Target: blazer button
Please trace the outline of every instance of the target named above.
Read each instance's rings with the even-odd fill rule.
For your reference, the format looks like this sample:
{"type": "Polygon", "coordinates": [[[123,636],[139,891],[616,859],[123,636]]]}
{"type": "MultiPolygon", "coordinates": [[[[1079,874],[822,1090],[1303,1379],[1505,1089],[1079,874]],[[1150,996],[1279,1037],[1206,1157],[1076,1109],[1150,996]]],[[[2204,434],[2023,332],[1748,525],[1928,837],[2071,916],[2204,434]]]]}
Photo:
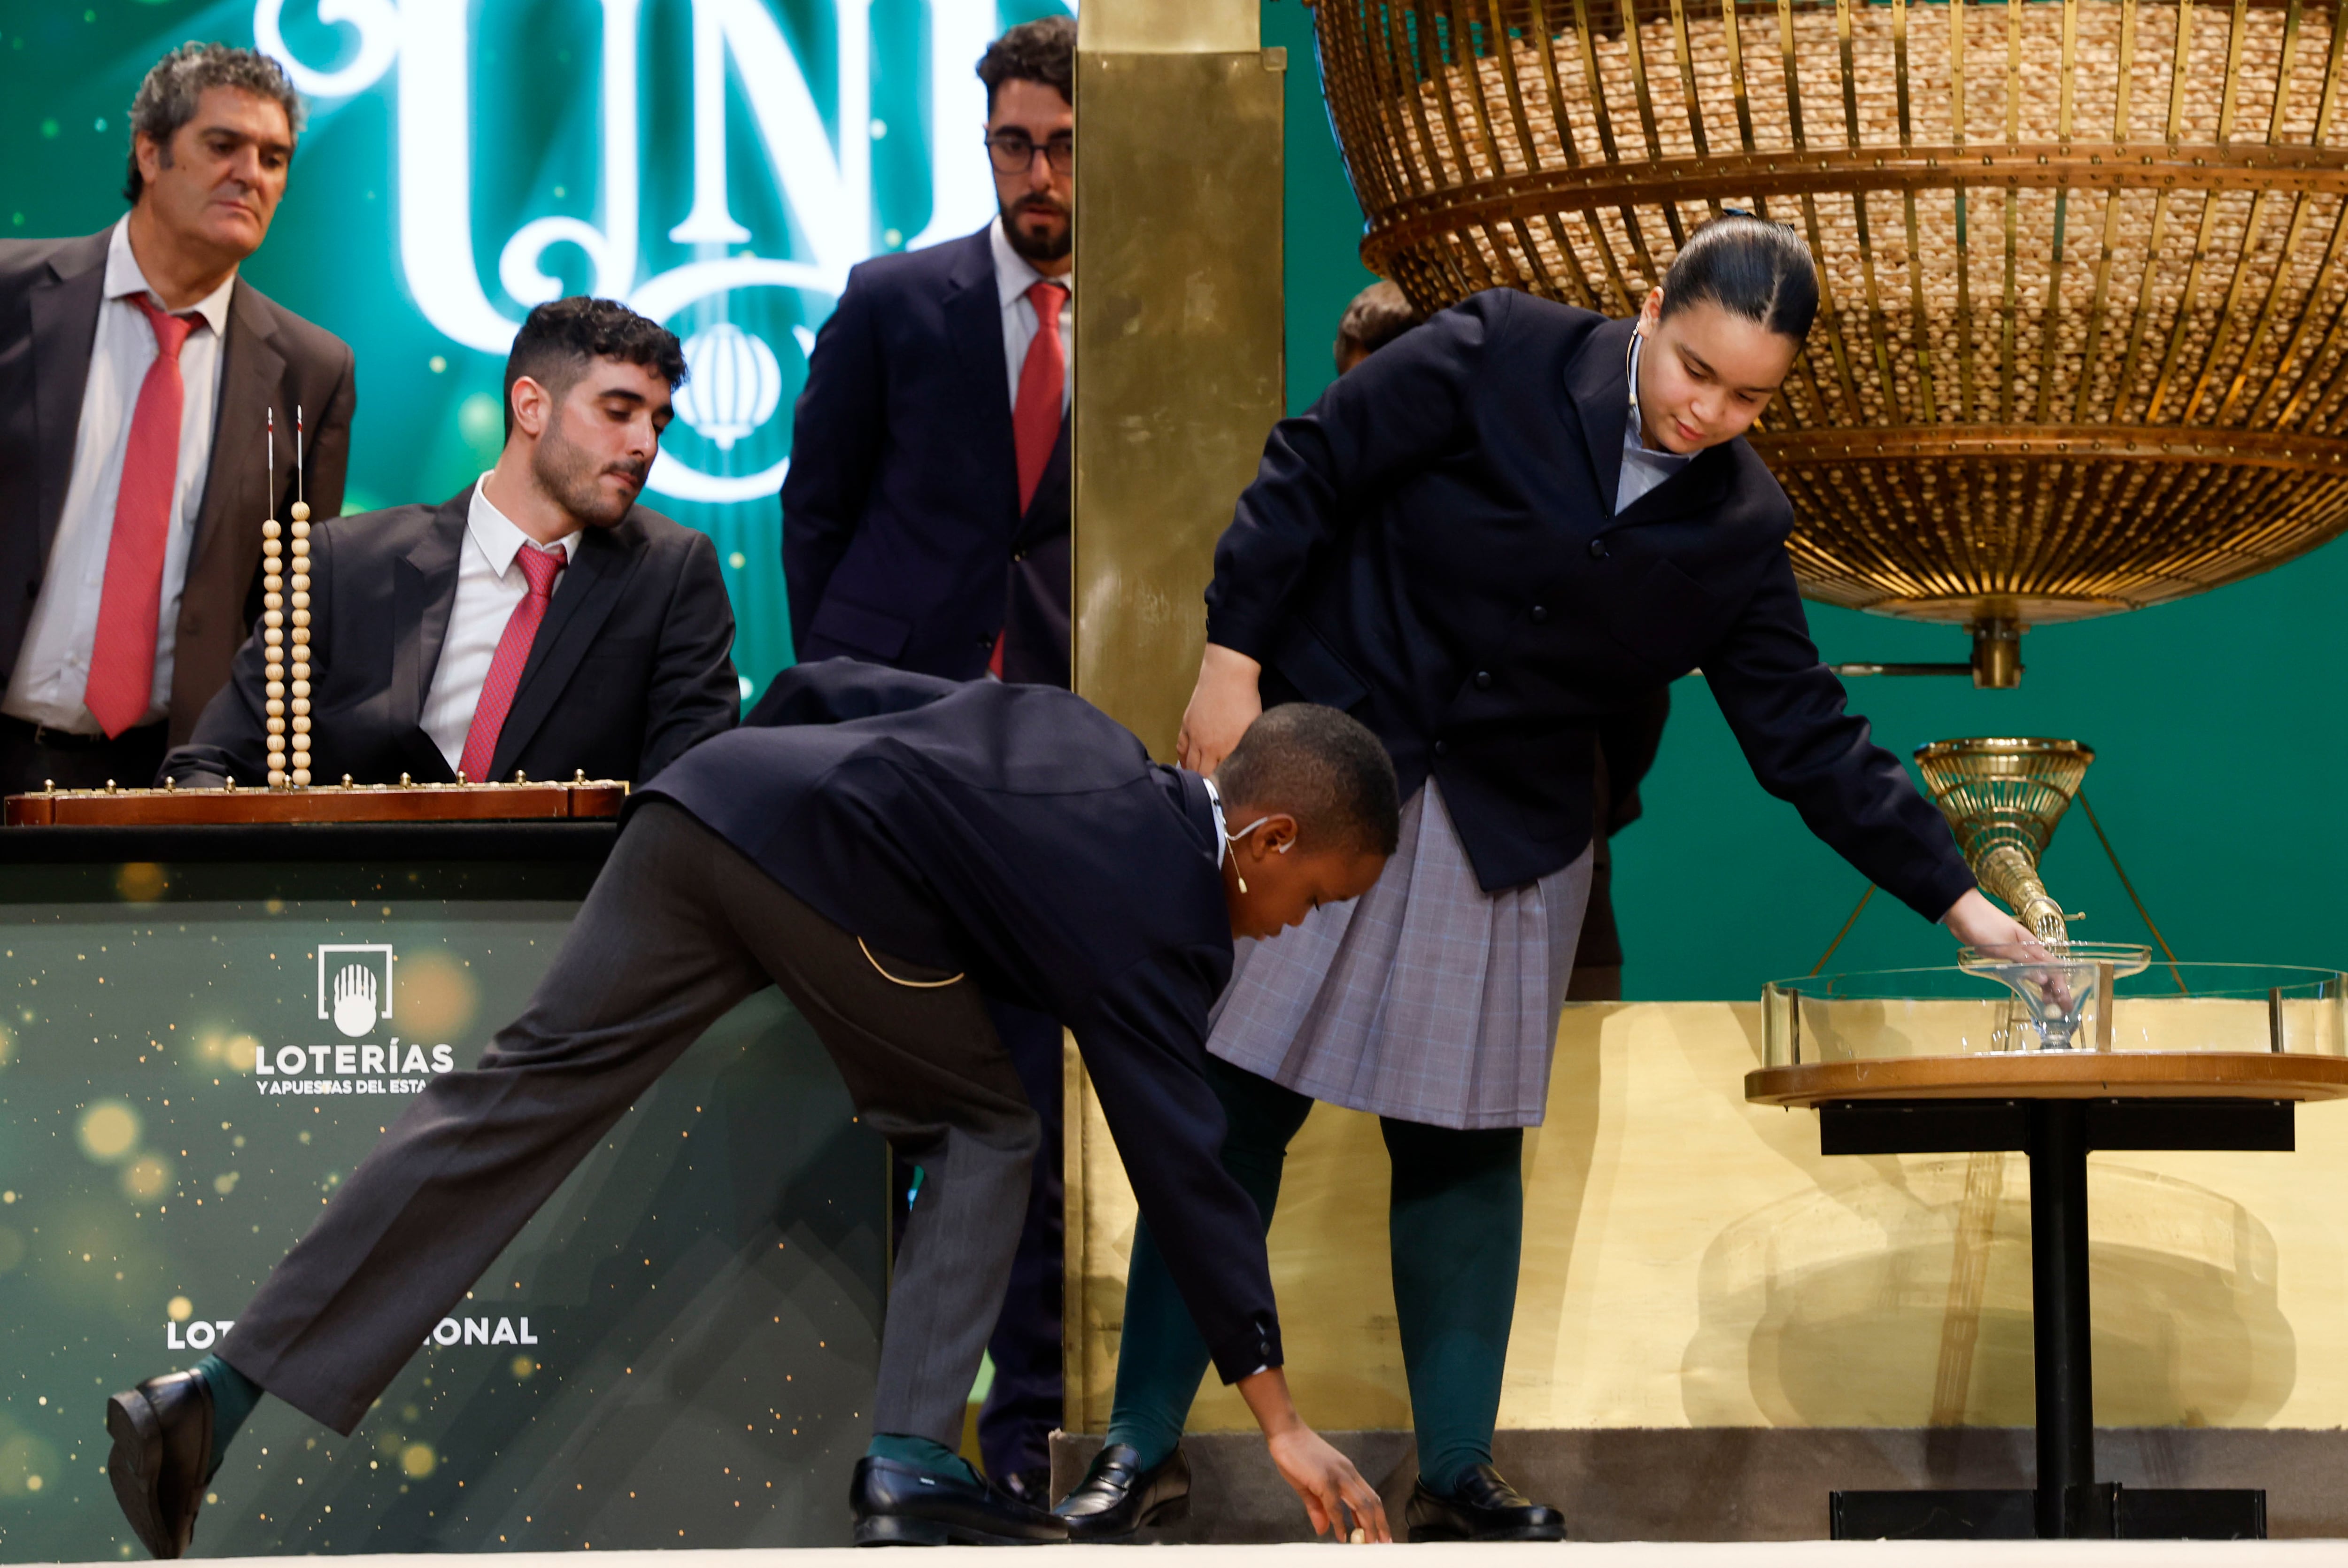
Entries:
{"type": "Polygon", "coordinates": [[[1489,672],[1478,671],[1474,677],[1474,685],[1480,689],[1489,689],[1493,684],[1493,677],[1489,672]]]}
{"type": "Polygon", "coordinates": [[[1434,744],[1432,749],[1435,756],[1439,758],[1447,756],[1449,751],[1447,741],[1438,739],[1434,744]]]}
{"type": "Polygon", "coordinates": [[[975,645],[980,648],[991,650],[994,645],[995,639],[993,635],[981,634],[975,638],[975,645]]]}
{"type": "Polygon", "coordinates": [[[1601,560],[1607,557],[1608,552],[1604,541],[1601,539],[1593,539],[1589,545],[1589,555],[1595,560],[1601,560]]]}
{"type": "Polygon", "coordinates": [[[1548,617],[1548,613],[1545,606],[1537,604],[1531,607],[1529,614],[1530,620],[1536,624],[1544,623],[1548,617]]]}

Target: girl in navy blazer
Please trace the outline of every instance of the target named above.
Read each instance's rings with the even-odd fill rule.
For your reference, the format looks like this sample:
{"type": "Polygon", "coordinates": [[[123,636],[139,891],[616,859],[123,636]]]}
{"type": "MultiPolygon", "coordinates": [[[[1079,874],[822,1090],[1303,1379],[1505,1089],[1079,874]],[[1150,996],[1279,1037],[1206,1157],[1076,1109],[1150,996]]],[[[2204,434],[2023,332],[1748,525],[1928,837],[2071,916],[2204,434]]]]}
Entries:
{"type": "MultiPolygon", "coordinates": [[[[1392,754],[1406,801],[1400,850],[1372,892],[1271,941],[1244,943],[1208,1046],[1231,1125],[1224,1160],[1271,1218],[1284,1148],[1316,1098],[1381,1114],[1393,1164],[1393,1278],[1418,1440],[1419,1478],[1407,1514],[1413,1539],[1555,1539],[1564,1522],[1509,1487],[1489,1463],[1522,1235],[1521,1131],[1542,1119],[1555,1033],[1590,880],[1594,735],[1600,724],[1700,665],[1759,780],[1873,882],[1970,944],[2027,940],[2027,934],[1982,898],[1942,821],[1856,715],[1811,644],[1784,543],[1794,521],[1785,495],[1742,437],[1790,372],[1817,308],[1814,263],[1793,231],[1739,213],[1698,229],[1632,322],[1497,289],[1440,313],[1335,382],[1309,413],[1280,424],[1217,552],[1205,658],[1179,744],[1185,766],[1211,769],[1265,706],[1304,699],[1347,709],[1375,730],[1392,754]]],[[[1171,1492],[1180,1426],[1208,1359],[1148,1235],[1136,1239],[1109,1455],[1065,1507],[1080,1539],[1120,1534],[1171,1492]]]]}

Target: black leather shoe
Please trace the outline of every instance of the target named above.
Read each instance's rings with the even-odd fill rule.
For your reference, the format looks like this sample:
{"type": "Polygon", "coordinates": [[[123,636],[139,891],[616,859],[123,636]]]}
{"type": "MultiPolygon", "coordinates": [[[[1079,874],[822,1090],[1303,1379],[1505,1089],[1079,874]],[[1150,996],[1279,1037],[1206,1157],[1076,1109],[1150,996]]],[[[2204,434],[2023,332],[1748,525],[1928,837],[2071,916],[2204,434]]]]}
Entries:
{"type": "Polygon", "coordinates": [[[1178,1447],[1157,1465],[1142,1470],[1138,1450],[1127,1444],[1111,1444],[1098,1451],[1083,1479],[1053,1511],[1066,1522],[1070,1540],[1087,1543],[1120,1541],[1143,1527],[1179,1523],[1188,1517],[1190,1474],[1186,1454],[1178,1447]]]}
{"type": "Polygon", "coordinates": [[[865,1457],[855,1466],[850,1492],[856,1546],[973,1544],[983,1545],[1021,1545],[1061,1542],[1068,1537],[1066,1524],[1052,1513],[1021,1501],[992,1487],[931,1472],[894,1460],[865,1457]]]}
{"type": "Polygon", "coordinates": [[[1562,1515],[1553,1508],[1533,1503],[1510,1485],[1488,1463],[1474,1465],[1455,1491],[1447,1495],[1433,1491],[1422,1478],[1416,1483],[1405,1512],[1407,1536],[1411,1542],[1561,1541],[1568,1535],[1562,1515]]]}
{"type": "Polygon", "coordinates": [[[208,1480],[216,1465],[213,1451],[214,1404],[209,1386],[200,1373],[182,1371],[142,1381],[133,1390],[110,1397],[106,1421],[113,1443],[107,1465],[108,1478],[127,1520],[152,1556],[164,1560],[185,1554],[208,1480]]]}

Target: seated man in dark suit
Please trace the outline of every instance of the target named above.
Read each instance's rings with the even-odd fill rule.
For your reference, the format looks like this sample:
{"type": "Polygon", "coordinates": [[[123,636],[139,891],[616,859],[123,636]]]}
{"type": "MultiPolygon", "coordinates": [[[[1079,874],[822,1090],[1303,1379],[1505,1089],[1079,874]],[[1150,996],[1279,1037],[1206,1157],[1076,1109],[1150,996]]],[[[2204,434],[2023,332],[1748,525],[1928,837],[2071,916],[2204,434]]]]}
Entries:
{"type": "MultiPolygon", "coordinates": [[[[506,368],[507,441],[496,468],[452,500],[339,519],[312,531],[311,776],[372,783],[570,778],[643,779],[737,718],[740,687],[729,657],[735,623],[709,537],[637,505],[685,366],[675,336],[613,302],[578,297],[537,306],[517,335],[506,368]]],[[[302,696],[270,689],[259,633],[239,652],[231,684],[206,708],[191,740],[166,758],[163,775],[183,785],[266,782],[272,703],[299,717],[302,696]]]]}

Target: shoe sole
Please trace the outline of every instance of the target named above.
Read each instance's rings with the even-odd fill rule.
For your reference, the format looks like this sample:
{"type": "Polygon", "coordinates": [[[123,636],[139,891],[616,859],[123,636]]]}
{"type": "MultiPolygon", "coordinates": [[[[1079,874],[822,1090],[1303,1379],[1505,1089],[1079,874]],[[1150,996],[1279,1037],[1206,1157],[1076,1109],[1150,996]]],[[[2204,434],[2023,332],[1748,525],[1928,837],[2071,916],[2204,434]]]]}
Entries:
{"type": "Polygon", "coordinates": [[[854,1544],[859,1547],[974,1545],[988,1546],[1023,1546],[1059,1544],[1061,1538],[1040,1538],[1002,1535],[930,1520],[900,1515],[878,1515],[858,1520],[854,1527],[854,1544]]]}
{"type": "Polygon", "coordinates": [[[178,1542],[165,1538],[159,1491],[162,1458],[162,1435],[150,1406],[143,1397],[134,1393],[109,1397],[106,1425],[113,1444],[107,1464],[108,1479],[126,1520],[153,1558],[172,1559],[180,1555],[178,1542]]]}
{"type": "Polygon", "coordinates": [[[1119,1532],[1088,1532],[1083,1528],[1082,1521],[1069,1520],[1069,1539],[1072,1542],[1090,1544],[1110,1543],[1127,1540],[1142,1529],[1175,1525],[1186,1521],[1189,1511],[1189,1496],[1186,1493],[1178,1497],[1162,1501],[1145,1511],[1132,1529],[1119,1532]]]}
{"type": "Polygon", "coordinates": [[[1406,1526],[1406,1537],[1409,1543],[1560,1542],[1570,1538],[1565,1528],[1535,1526],[1492,1532],[1474,1533],[1432,1526],[1406,1526]]]}

